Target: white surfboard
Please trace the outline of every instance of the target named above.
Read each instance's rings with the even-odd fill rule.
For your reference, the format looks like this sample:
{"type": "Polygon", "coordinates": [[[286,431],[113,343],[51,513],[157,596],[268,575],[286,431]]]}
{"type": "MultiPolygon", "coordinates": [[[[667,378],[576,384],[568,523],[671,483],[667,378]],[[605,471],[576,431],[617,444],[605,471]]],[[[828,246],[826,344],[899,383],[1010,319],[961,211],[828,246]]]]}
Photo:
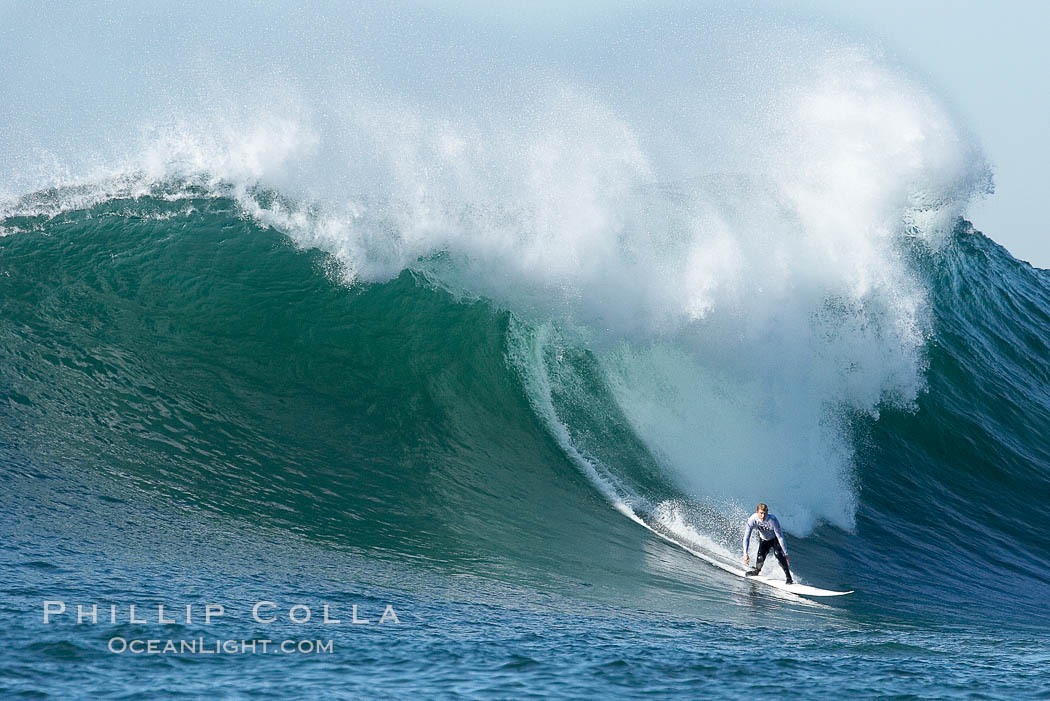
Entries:
{"type": "Polygon", "coordinates": [[[780,590],[787,591],[799,595],[817,597],[824,597],[841,596],[853,593],[853,590],[845,591],[839,591],[829,590],[798,583],[789,584],[784,581],[770,578],[760,575],[746,576],[747,569],[730,565],[686,546],[672,539],[668,539],[692,554],[726,571],[748,580],[758,582],[780,590]]]}
{"type": "Polygon", "coordinates": [[[725,571],[745,579],[798,595],[814,597],[826,597],[841,596],[851,594],[855,590],[843,591],[828,590],[797,583],[789,584],[781,580],[771,579],[761,575],[752,576],[748,577],[744,568],[730,564],[687,545],[663,533],[646,523],[636,515],[628,510],[621,510],[633,520],[666,541],[675,545],[695,556],[725,571]]]}

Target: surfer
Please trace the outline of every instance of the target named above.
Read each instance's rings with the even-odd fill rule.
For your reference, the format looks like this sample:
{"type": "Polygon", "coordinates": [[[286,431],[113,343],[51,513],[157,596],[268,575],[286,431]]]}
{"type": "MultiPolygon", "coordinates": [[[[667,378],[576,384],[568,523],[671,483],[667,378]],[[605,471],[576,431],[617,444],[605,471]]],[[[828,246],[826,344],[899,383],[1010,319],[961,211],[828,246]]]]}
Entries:
{"type": "Polygon", "coordinates": [[[754,576],[760,573],[769,550],[772,549],[786,576],[786,583],[792,584],[793,580],[789,567],[789,561],[779,521],[774,515],[768,513],[768,506],[764,503],[759,503],[754,514],[750,516],[746,524],[746,530],[743,541],[744,559],[745,564],[750,562],[748,550],[751,534],[755,528],[760,536],[756,560],[754,568],[746,572],[746,576],[754,576]]]}

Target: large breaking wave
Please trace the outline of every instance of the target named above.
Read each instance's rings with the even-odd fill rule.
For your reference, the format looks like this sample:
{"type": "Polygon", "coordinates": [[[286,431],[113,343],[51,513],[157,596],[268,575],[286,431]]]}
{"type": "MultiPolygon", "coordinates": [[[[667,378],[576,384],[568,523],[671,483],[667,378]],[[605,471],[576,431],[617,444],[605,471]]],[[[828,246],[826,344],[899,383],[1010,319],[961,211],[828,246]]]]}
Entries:
{"type": "MultiPolygon", "coordinates": [[[[717,550],[734,548],[740,519],[759,499],[771,503],[791,532],[802,537],[824,524],[852,533],[866,507],[861,492],[874,478],[865,442],[883,413],[911,417],[924,393],[944,282],[937,277],[957,252],[966,202],[991,188],[988,167],[965,131],[927,89],[878,54],[832,36],[774,20],[749,18],[712,26],[693,10],[627,11],[599,23],[517,31],[450,12],[348,8],[307,29],[290,7],[276,5],[246,20],[209,13],[208,30],[184,45],[183,9],[169,9],[163,64],[120,59],[158,31],[133,13],[116,24],[77,16],[81,33],[46,51],[75,52],[91,38],[115,52],[58,80],[33,104],[10,100],[4,109],[2,232],[16,239],[74,231],[68,264],[79,270],[102,264],[75,243],[108,230],[120,249],[142,235],[146,259],[123,275],[182,275],[151,262],[170,237],[219,230],[245,216],[255,237],[274,229],[302,250],[321,250],[320,276],[372,301],[349,340],[393,379],[399,372],[368,350],[369,342],[395,332],[434,338],[474,329],[514,373],[521,388],[492,406],[525,404],[566,456],[619,508],[717,550]],[[450,299],[438,305],[405,280],[420,280],[450,299]],[[482,317],[445,323],[481,303],[482,317]],[[402,310],[384,320],[383,303],[402,310]]],[[[420,391],[390,379],[387,402],[437,395],[433,415],[418,407],[386,425],[346,396],[336,403],[386,438],[350,461],[356,474],[382,463],[367,481],[382,497],[350,507],[381,521],[412,512],[393,505],[406,454],[472,413],[476,384],[442,392],[440,372],[420,391]]],[[[13,91],[35,79],[33,38],[48,29],[22,16],[9,51],[13,91]]],[[[491,479],[474,453],[508,457],[464,427],[469,479],[438,478],[485,491],[491,479]]],[[[184,279],[180,300],[208,317],[243,304],[233,289],[204,294],[184,279]]],[[[445,350],[425,344],[421,367],[471,373],[468,349],[451,342],[445,350]]],[[[225,427],[257,464],[282,454],[281,439],[225,427]],[[261,458],[252,441],[274,442],[261,458]]],[[[291,323],[274,342],[261,332],[252,343],[295,345],[294,330],[340,324],[326,296],[321,317],[291,323]]],[[[259,252],[232,258],[278,289],[285,281],[259,252]]],[[[189,426],[214,418],[212,403],[197,388],[184,405],[189,426]]],[[[248,481],[249,503],[287,502],[261,478],[248,481]]],[[[510,378],[486,364],[479,383],[503,386],[510,378]]],[[[342,389],[385,401],[358,376],[342,389]]],[[[281,300],[314,309],[313,292],[291,293],[281,300]]],[[[108,339],[114,350],[136,345],[131,332],[108,339]]],[[[338,533],[343,505],[321,513],[338,533]]],[[[234,367],[252,355],[231,338],[234,367]]],[[[28,350],[14,366],[33,376],[28,350]]],[[[230,394],[283,393],[263,385],[230,394]]],[[[962,277],[983,274],[967,257],[962,277]]],[[[96,400],[80,398],[88,424],[96,400]]],[[[479,424],[492,428],[492,411],[480,411],[479,424]]],[[[223,240],[204,237],[197,255],[223,240]]],[[[192,493],[192,479],[167,476],[192,493]]],[[[264,308],[278,299],[247,295],[264,308]]]]}

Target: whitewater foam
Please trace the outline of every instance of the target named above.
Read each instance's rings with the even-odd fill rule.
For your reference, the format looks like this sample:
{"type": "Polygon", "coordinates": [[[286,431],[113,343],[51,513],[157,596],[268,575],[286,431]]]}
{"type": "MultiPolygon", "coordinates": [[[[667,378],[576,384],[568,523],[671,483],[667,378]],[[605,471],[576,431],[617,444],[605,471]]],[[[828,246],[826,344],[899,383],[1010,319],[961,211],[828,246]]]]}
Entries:
{"type": "MultiPolygon", "coordinates": [[[[45,144],[44,129],[1,151],[19,170],[2,184],[2,216],[47,215],[113,198],[197,188],[235,198],[248,216],[286,233],[300,245],[329,251],[348,284],[383,281],[412,266],[460,294],[491,299],[536,329],[554,324],[567,342],[590,348],[622,413],[662,467],[690,498],[734,514],[760,500],[771,503],[789,530],[803,534],[823,520],[850,529],[855,512],[850,421],[858,415],[875,416],[884,402],[907,407],[922,389],[928,301],[900,243],[908,235],[936,247],[973,193],[988,186],[987,166],[944,109],[923,89],[870,52],[829,36],[757,20],[715,27],[662,10],[632,18],[631,31],[601,25],[570,28],[575,45],[593,48],[593,54],[546,55],[532,43],[453,27],[455,51],[424,31],[436,11],[409,11],[404,35],[303,49],[311,61],[293,62],[275,48],[276,69],[253,81],[248,67],[262,49],[218,51],[224,41],[242,48],[252,32],[233,24],[216,30],[216,63],[173,61],[171,80],[212,81],[207,90],[168,93],[164,109],[144,99],[112,129],[45,144]],[[50,187],[54,196],[25,198],[21,192],[50,187]]],[[[550,396],[549,383],[560,381],[541,352],[520,367],[565,450],[580,452],[550,396]]],[[[615,504],[637,501],[590,450],[577,461],[615,504]]],[[[119,76],[102,74],[86,90],[97,103],[120,99],[119,76]]],[[[355,37],[357,8],[332,24],[355,37]]]]}

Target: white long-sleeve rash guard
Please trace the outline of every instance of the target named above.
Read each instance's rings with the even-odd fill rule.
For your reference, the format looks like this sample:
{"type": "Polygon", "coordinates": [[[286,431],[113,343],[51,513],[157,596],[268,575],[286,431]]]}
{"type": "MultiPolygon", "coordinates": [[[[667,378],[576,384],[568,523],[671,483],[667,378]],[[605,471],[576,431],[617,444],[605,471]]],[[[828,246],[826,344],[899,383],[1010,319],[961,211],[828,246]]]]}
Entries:
{"type": "Polygon", "coordinates": [[[769,512],[764,520],[759,518],[757,513],[753,513],[748,520],[746,524],[746,530],[743,541],[743,552],[747,554],[751,535],[753,530],[757,529],[759,535],[762,540],[767,541],[776,537],[786,557],[787,550],[778,519],[769,512]]]}

